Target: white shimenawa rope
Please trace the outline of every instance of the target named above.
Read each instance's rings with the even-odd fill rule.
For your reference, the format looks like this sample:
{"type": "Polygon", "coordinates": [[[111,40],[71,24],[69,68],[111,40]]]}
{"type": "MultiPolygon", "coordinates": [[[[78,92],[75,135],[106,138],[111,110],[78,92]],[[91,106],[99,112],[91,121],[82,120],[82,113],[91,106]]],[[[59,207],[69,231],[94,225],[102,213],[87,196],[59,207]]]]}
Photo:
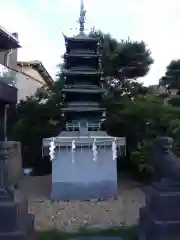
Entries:
{"type": "Polygon", "coordinates": [[[98,153],[96,144],[96,140],[94,137],[93,145],[92,145],[93,159],[95,161],[97,161],[97,153],[98,153]]]}
{"type": "MultiPolygon", "coordinates": [[[[99,140],[97,136],[96,141],[96,145],[99,143],[112,143],[112,140],[115,140],[112,138],[107,139],[99,140]]],[[[57,144],[60,143],[66,144],[67,143],[68,145],[69,141],[64,139],[62,140],[64,141],[62,141],[57,138],[55,138],[57,144]]],[[[87,138],[84,138],[80,139],[82,138],[78,139],[78,144],[87,144],[87,142],[82,140],[87,138]]],[[[117,142],[122,139],[120,138],[114,138],[116,139],[116,143],[117,142]]],[[[90,145],[92,143],[91,141],[90,145]]]]}
{"type": "Polygon", "coordinates": [[[51,162],[54,158],[56,145],[55,147],[55,144],[54,139],[53,137],[50,143],[49,152],[50,160],[51,162]]]}
{"type": "Polygon", "coordinates": [[[75,152],[76,146],[75,145],[75,141],[73,139],[72,144],[72,150],[71,148],[72,154],[72,163],[76,162],[75,161],[75,152]]]}
{"type": "Polygon", "coordinates": [[[112,143],[112,150],[113,160],[116,160],[117,158],[117,148],[116,139],[115,137],[112,143]]]}

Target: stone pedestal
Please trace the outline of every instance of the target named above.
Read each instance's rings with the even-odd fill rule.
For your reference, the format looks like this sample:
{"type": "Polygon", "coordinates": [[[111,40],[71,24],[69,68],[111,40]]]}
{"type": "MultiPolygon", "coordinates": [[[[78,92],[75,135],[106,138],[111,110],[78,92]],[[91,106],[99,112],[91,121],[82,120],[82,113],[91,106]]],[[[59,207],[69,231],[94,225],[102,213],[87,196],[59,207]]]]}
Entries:
{"type": "Polygon", "coordinates": [[[4,144],[7,149],[7,161],[8,177],[9,183],[10,185],[14,185],[18,184],[23,175],[22,164],[21,147],[21,143],[19,142],[13,141],[9,141],[5,143],[4,144]]]}
{"type": "Polygon", "coordinates": [[[35,238],[34,223],[34,217],[33,215],[28,213],[28,205],[27,200],[22,197],[16,197],[13,201],[9,200],[3,201],[1,199],[0,204],[0,239],[7,240],[21,240],[30,239],[34,240],[35,238]]]}
{"type": "MultiPolygon", "coordinates": [[[[118,199],[117,172],[117,167],[116,156],[114,159],[114,149],[111,147],[115,137],[108,136],[106,132],[100,131],[95,132],[89,132],[89,136],[78,136],[76,132],[69,132],[70,134],[75,136],[65,136],[68,132],[62,132],[60,136],[53,138],[43,139],[43,145],[44,149],[48,149],[53,139],[55,147],[54,152],[54,157],[52,161],[52,181],[50,198],[53,200],[59,200],[63,201],[72,200],[85,200],[98,199],[105,200],[111,198],[118,199]],[[75,145],[74,151],[72,151],[72,145],[73,141],[75,145]],[[95,144],[95,151],[93,149],[95,144]]],[[[116,138],[117,147],[119,151],[117,155],[121,155],[125,154],[125,138],[116,138]]]]}
{"type": "Polygon", "coordinates": [[[139,235],[139,240],[180,240],[180,185],[168,185],[154,184],[146,189],[146,206],[140,209],[140,214],[139,235]]]}
{"type": "Polygon", "coordinates": [[[61,200],[65,201],[70,200],[79,200],[102,199],[117,198],[117,179],[116,164],[116,160],[112,160],[112,151],[110,147],[99,149],[98,155],[96,161],[93,160],[93,154],[91,148],[84,146],[82,148],[76,147],[75,158],[74,163],[72,163],[72,156],[71,149],[63,148],[56,154],[56,158],[52,162],[52,177],[51,194],[50,196],[52,200],[61,200]]]}
{"type": "Polygon", "coordinates": [[[5,145],[3,144],[5,143],[0,142],[0,239],[7,240],[21,240],[30,239],[34,240],[35,238],[34,225],[34,219],[33,215],[29,214],[28,211],[28,204],[27,200],[23,198],[23,195],[19,193],[15,196],[13,191],[10,186],[8,176],[7,154],[7,150],[5,145]]]}

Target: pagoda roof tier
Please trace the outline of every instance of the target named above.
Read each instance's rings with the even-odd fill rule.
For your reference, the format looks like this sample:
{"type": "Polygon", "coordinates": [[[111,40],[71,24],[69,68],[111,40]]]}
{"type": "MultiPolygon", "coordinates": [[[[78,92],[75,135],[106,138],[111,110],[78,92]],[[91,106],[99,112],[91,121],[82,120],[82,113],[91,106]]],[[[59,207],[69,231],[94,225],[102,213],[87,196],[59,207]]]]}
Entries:
{"type": "Polygon", "coordinates": [[[85,51],[83,52],[77,53],[79,52],[75,53],[71,53],[73,52],[67,53],[64,54],[64,58],[76,57],[81,58],[98,58],[102,56],[100,54],[90,53],[86,53],[85,51]]]}
{"type": "Polygon", "coordinates": [[[88,101],[84,102],[80,101],[72,101],[74,102],[69,102],[64,106],[65,108],[69,107],[67,108],[72,107],[76,108],[83,107],[92,107],[99,108],[100,107],[100,103],[96,102],[92,102],[88,101]]]}
{"type": "Polygon", "coordinates": [[[78,42],[82,42],[86,41],[91,42],[97,42],[98,44],[99,39],[97,38],[90,37],[83,33],[81,33],[73,37],[70,37],[64,36],[66,42],[71,42],[69,41],[78,42]]]}
{"type": "Polygon", "coordinates": [[[72,89],[65,88],[61,90],[64,92],[71,93],[87,93],[94,94],[105,93],[106,91],[106,90],[101,88],[99,89],[90,89],[76,88],[72,88],[74,89],[70,88],[72,89]]]}
{"type": "Polygon", "coordinates": [[[95,90],[93,89],[97,90],[101,89],[100,86],[98,86],[94,84],[88,84],[90,85],[86,84],[76,84],[70,85],[72,84],[68,85],[65,84],[64,87],[64,89],[91,89],[95,90]]]}
{"type": "Polygon", "coordinates": [[[82,107],[66,107],[62,108],[62,111],[65,112],[102,112],[106,110],[105,108],[97,107],[92,107],[88,106],[90,107],[84,106],[80,106],[82,107]]]}
{"type": "Polygon", "coordinates": [[[104,73],[101,71],[94,71],[90,70],[92,71],[86,70],[79,70],[81,69],[76,70],[72,69],[67,69],[69,70],[64,70],[63,72],[64,76],[71,75],[92,75],[90,76],[98,75],[100,76],[104,73]]]}
{"type": "Polygon", "coordinates": [[[96,53],[96,50],[89,48],[83,48],[79,49],[80,48],[76,49],[69,49],[71,50],[67,49],[67,53],[72,54],[91,54],[91,55],[96,53]]]}

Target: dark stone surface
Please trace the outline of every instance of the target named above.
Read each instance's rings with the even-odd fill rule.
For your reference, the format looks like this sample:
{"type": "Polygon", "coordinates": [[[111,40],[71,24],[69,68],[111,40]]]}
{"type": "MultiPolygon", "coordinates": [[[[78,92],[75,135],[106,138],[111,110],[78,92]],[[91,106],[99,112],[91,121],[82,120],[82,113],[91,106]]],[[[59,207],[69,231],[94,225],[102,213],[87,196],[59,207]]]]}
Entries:
{"type": "Polygon", "coordinates": [[[34,216],[32,214],[28,214],[28,217],[26,217],[26,221],[24,223],[23,227],[19,228],[21,229],[17,229],[14,231],[4,232],[0,232],[0,240],[2,239],[5,240],[35,240],[36,238],[36,234],[34,228],[34,216]]]}
{"type": "Polygon", "coordinates": [[[177,157],[174,153],[171,148],[173,143],[173,139],[168,137],[160,137],[155,140],[151,158],[152,162],[154,166],[156,176],[159,180],[166,179],[167,179],[169,183],[169,185],[171,181],[173,185],[177,183],[178,184],[179,183],[180,185],[180,162],[179,157],[177,157]]]}
{"type": "Polygon", "coordinates": [[[148,192],[146,195],[146,207],[153,217],[158,221],[180,221],[180,191],[173,192],[169,192],[163,191],[165,192],[156,191],[158,190],[152,187],[150,187],[148,188],[148,192]]]}
{"type": "Polygon", "coordinates": [[[153,217],[148,210],[147,211],[146,207],[140,209],[140,216],[139,235],[139,240],[180,240],[180,220],[179,222],[175,221],[159,221],[153,218],[153,217]]]}
{"type": "Polygon", "coordinates": [[[173,153],[171,149],[172,139],[168,138],[160,138],[155,141],[152,157],[152,161],[154,164],[156,175],[156,180],[159,176],[159,182],[155,182],[145,190],[146,198],[146,206],[140,209],[139,232],[139,240],[180,240],[180,159],[173,153]]]}
{"type": "Polygon", "coordinates": [[[6,162],[7,160],[7,151],[6,146],[4,142],[0,142],[0,202],[3,201],[8,201],[6,200],[12,201],[14,199],[14,195],[12,190],[10,186],[9,187],[8,175],[8,171],[6,162]]]}
{"type": "Polygon", "coordinates": [[[0,202],[3,201],[9,201],[7,200],[12,201],[13,201],[14,197],[14,191],[13,193],[12,189],[8,188],[0,188],[0,202]]]}
{"type": "Polygon", "coordinates": [[[70,199],[73,200],[80,200],[99,199],[105,199],[112,198],[112,197],[117,199],[117,183],[112,181],[105,181],[101,182],[95,182],[90,184],[72,183],[66,183],[62,182],[52,183],[51,190],[51,196],[50,196],[52,200],[58,200],[60,199],[65,201],[70,199]]]}

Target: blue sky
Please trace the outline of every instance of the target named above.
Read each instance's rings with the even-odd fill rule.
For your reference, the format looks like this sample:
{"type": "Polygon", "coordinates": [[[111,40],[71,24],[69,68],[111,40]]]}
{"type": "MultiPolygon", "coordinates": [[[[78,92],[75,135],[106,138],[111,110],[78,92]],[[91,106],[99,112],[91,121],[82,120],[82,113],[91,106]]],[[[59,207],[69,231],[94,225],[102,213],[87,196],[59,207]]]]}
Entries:
{"type": "MultiPolygon", "coordinates": [[[[94,27],[101,30],[106,33],[111,33],[116,39],[127,39],[128,35],[132,40],[141,40],[145,41],[150,49],[155,62],[151,70],[147,76],[142,79],[146,85],[157,83],[159,78],[164,74],[166,67],[170,60],[180,58],[180,36],[179,32],[180,20],[180,1],[178,0],[114,0],[84,0],[87,13],[87,25],[86,23],[87,32],[94,27]]],[[[0,24],[10,32],[18,32],[20,42],[22,47],[19,51],[19,60],[41,60],[51,75],[54,77],[56,72],[56,65],[61,61],[61,57],[64,51],[64,41],[62,33],[72,36],[77,31],[78,25],[76,21],[78,21],[80,0],[31,0],[27,1],[19,0],[0,0],[1,11],[0,18],[0,24]]]]}

